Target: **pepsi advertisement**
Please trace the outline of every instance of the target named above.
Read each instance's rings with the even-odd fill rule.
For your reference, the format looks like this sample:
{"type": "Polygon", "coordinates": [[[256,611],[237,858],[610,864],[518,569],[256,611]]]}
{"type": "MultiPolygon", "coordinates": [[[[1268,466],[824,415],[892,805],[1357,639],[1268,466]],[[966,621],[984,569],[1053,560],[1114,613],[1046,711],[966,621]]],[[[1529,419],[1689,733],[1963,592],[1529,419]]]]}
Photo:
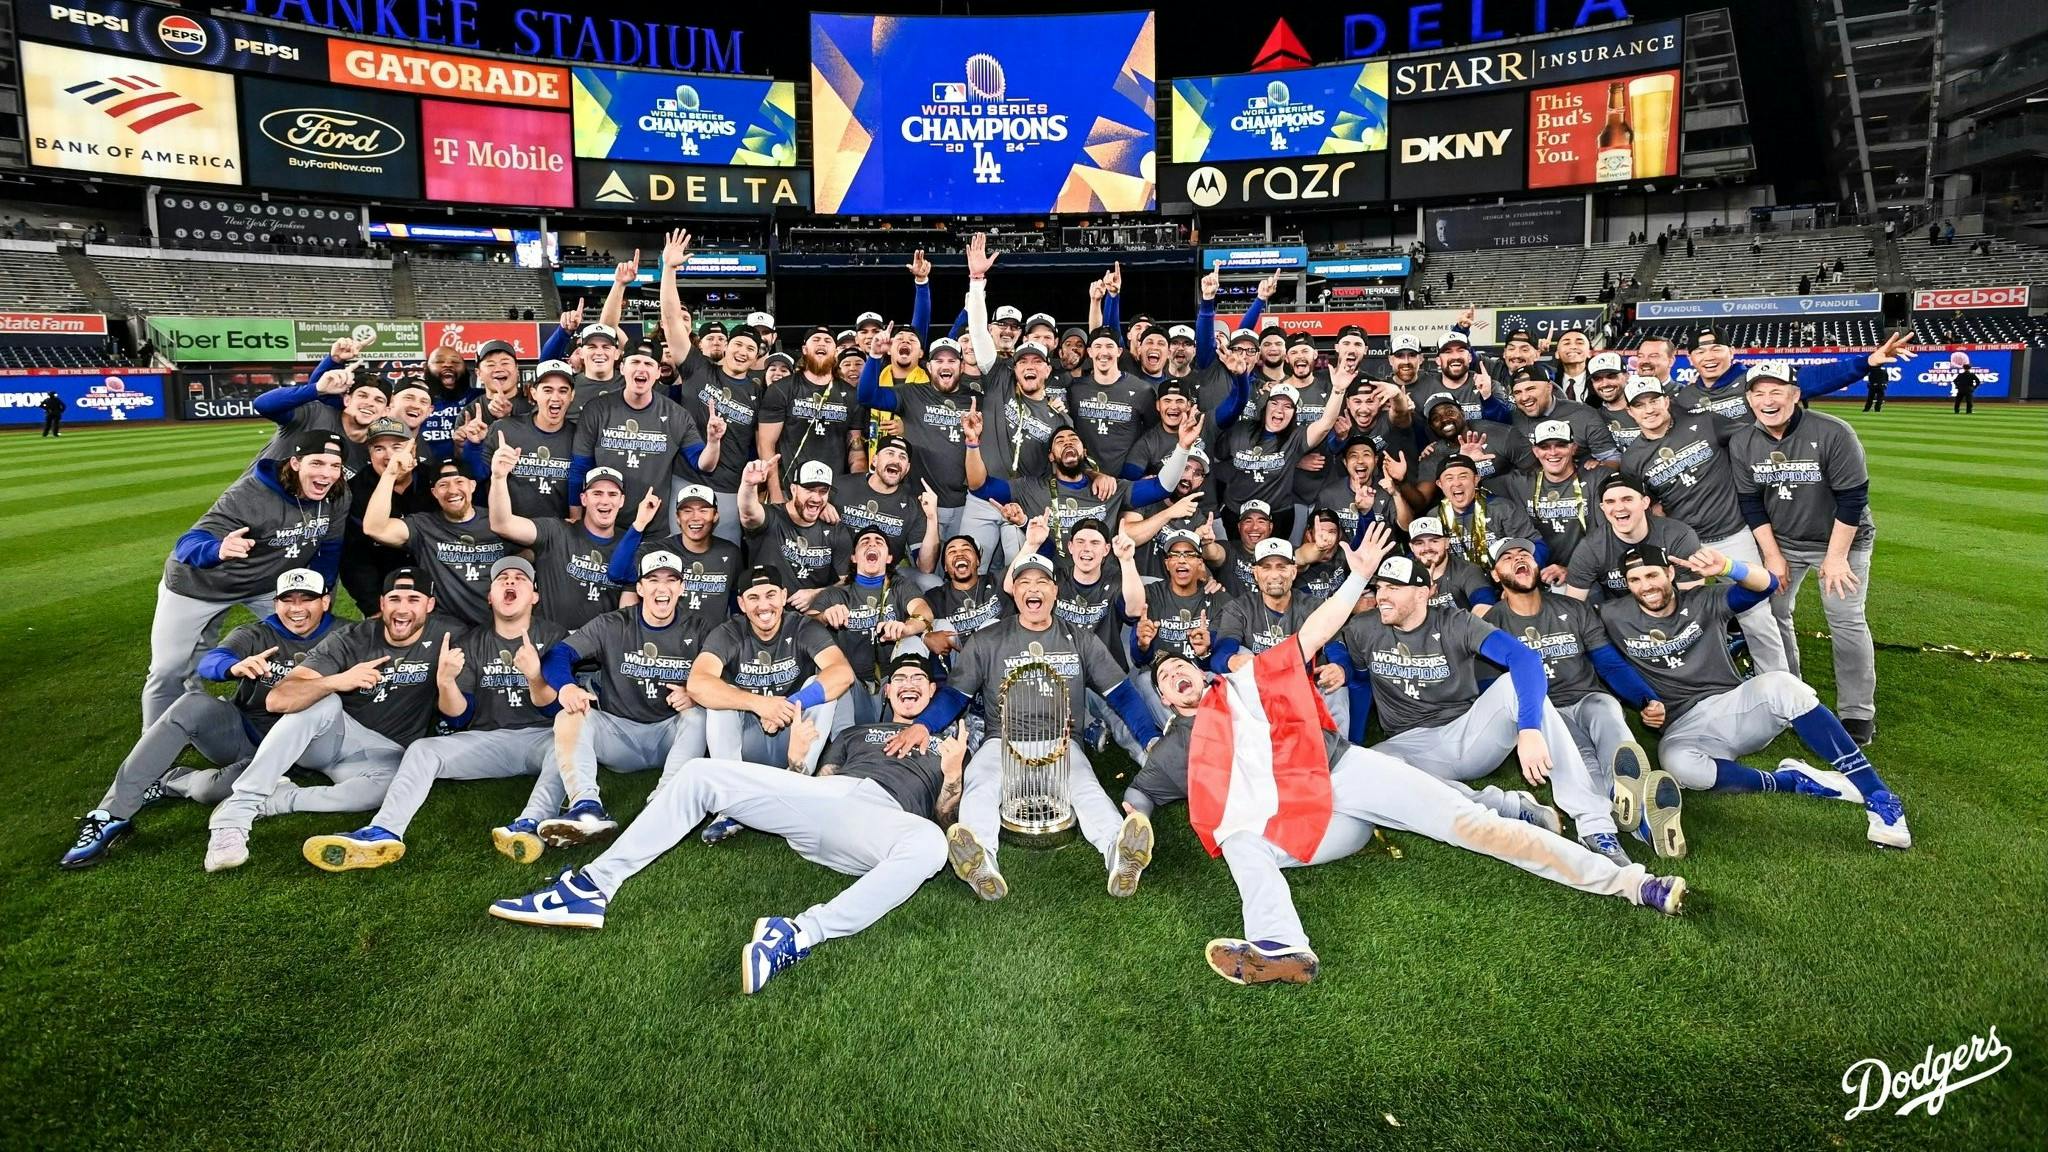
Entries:
{"type": "Polygon", "coordinates": [[[1388,138],[1387,62],[1379,61],[1317,68],[1214,77],[1177,79],[1173,83],[1173,162],[1180,163],[1304,156],[1385,150],[1388,138]]]}
{"type": "Polygon", "coordinates": [[[822,214],[1018,214],[1150,211],[1155,206],[1155,100],[1154,17],[1147,11],[1058,17],[908,17],[813,14],[811,29],[811,104],[815,210],[822,214]]]}
{"type": "Polygon", "coordinates": [[[573,70],[574,147],[577,158],[643,162],[790,167],[796,163],[796,85],[792,82],[578,67],[573,70]]]}
{"type": "Polygon", "coordinates": [[[15,6],[16,30],[20,36],[148,58],[167,63],[326,80],[328,71],[325,37],[266,24],[258,24],[194,10],[180,10],[120,0],[98,0],[92,3],[20,3],[15,6]]]}

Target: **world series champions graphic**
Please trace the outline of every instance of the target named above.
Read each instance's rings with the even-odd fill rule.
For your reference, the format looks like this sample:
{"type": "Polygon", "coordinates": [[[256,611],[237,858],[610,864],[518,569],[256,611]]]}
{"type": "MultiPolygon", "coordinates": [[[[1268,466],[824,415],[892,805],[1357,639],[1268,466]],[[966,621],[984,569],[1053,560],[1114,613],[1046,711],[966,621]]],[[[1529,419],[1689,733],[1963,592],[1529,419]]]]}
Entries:
{"type": "Polygon", "coordinates": [[[903,18],[860,15],[812,16],[812,122],[817,211],[822,213],[1037,212],[1146,211],[1155,205],[1154,21],[1151,13],[1136,12],[1056,18],[903,18]]]}

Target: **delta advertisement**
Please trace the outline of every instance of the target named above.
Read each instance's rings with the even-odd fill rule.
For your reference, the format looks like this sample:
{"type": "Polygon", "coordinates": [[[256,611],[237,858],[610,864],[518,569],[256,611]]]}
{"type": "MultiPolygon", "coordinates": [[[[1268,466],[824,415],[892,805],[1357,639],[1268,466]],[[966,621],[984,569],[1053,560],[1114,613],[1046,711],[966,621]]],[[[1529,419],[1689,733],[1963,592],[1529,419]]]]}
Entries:
{"type": "Polygon", "coordinates": [[[574,151],[578,158],[663,163],[791,167],[796,163],[796,87],[793,82],[578,67],[573,70],[572,110],[575,128],[574,151]]]}
{"type": "MultiPolygon", "coordinates": [[[[1977,399],[2004,399],[2012,396],[2015,353],[2010,350],[1967,349],[1920,347],[1914,359],[1888,366],[1887,399],[1952,399],[1955,393],[1954,380],[1965,366],[1954,362],[1960,356],[1979,379],[1977,399]]],[[[1851,364],[1867,367],[1868,351],[1818,352],[1799,350],[1746,349],[1738,353],[1738,370],[1763,359],[1784,360],[1798,373],[1811,368],[1851,364]]],[[[1684,354],[1675,357],[1672,380],[1681,383],[1697,383],[1698,374],[1684,354]]],[[[1860,397],[1867,395],[1867,381],[1860,375],[1852,385],[1833,396],[1860,397]]]]}
{"type": "Polygon", "coordinates": [[[1288,71],[1175,79],[1172,90],[1173,162],[1183,163],[1385,150],[1388,130],[1387,62],[1376,61],[1288,71]]]}
{"type": "Polygon", "coordinates": [[[570,116],[561,113],[426,100],[421,102],[422,158],[426,199],[433,201],[548,207],[573,207],[576,202],[573,166],[569,155],[571,132],[570,116]]]}
{"type": "Polygon", "coordinates": [[[1528,184],[1531,189],[1628,182],[1673,175],[1678,171],[1679,142],[1678,109],[1679,70],[1675,70],[1534,90],[1529,97],[1528,128],[1529,147],[1528,184]]]}
{"type": "Polygon", "coordinates": [[[52,392],[67,405],[62,417],[66,424],[162,420],[166,418],[166,379],[161,372],[114,372],[83,375],[0,375],[0,426],[41,425],[44,415],[41,406],[52,392]]]}
{"type": "Polygon", "coordinates": [[[811,26],[811,91],[816,210],[824,214],[1137,212],[1154,208],[1156,113],[1153,13],[1126,12],[1058,17],[913,17],[813,14],[811,26]]]}
{"type": "Polygon", "coordinates": [[[232,75],[25,42],[19,44],[31,163],[42,167],[152,179],[219,184],[240,184],[243,173],[232,75]]]}
{"type": "Polygon", "coordinates": [[[95,4],[21,3],[14,6],[15,32],[20,35],[172,63],[235,71],[325,79],[328,70],[323,37],[282,27],[228,18],[197,10],[180,10],[122,0],[101,0],[95,4]]]}
{"type": "Polygon", "coordinates": [[[1671,320],[1836,315],[1874,313],[1883,310],[1879,293],[1849,293],[1724,299],[1645,301],[1637,305],[1637,320],[1671,320]]]}
{"type": "Polygon", "coordinates": [[[417,199],[420,195],[421,165],[416,100],[376,91],[248,78],[241,83],[241,116],[247,162],[264,186],[373,199],[417,199]]]}
{"type": "Polygon", "coordinates": [[[1274,270],[1299,270],[1308,267],[1308,249],[1304,246],[1280,246],[1267,248],[1231,249],[1202,249],[1201,264],[1204,269],[1217,269],[1224,272],[1270,272],[1274,270]]]}

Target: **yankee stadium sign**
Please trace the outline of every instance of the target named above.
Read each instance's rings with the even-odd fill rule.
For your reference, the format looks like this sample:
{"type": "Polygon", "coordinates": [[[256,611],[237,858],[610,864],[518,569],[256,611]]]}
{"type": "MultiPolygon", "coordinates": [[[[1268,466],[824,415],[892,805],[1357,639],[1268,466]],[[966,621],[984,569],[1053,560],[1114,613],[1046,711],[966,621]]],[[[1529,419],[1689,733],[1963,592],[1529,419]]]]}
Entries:
{"type": "Polygon", "coordinates": [[[507,6],[488,0],[243,0],[237,5],[224,5],[247,15],[308,25],[332,31],[531,57],[714,73],[742,74],[742,32],[687,25],[597,17],[578,12],[507,6]]]}

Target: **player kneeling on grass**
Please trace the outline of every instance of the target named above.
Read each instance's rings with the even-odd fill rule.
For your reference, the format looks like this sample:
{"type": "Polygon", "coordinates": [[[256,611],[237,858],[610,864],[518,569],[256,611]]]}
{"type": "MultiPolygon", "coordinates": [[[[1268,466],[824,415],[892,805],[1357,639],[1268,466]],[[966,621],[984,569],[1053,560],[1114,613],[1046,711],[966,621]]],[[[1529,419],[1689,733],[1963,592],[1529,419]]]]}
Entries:
{"type": "Polygon", "coordinates": [[[911,745],[898,747],[934,698],[936,689],[929,658],[907,652],[891,660],[884,690],[891,712],[887,721],[850,727],[819,754],[813,748],[822,738],[808,717],[796,717],[790,728],[787,769],[726,759],[693,759],[661,783],[640,815],[603,854],[583,869],[565,871],[555,884],[523,897],[495,902],[488,911],[500,919],[545,926],[602,928],[610,901],[621,885],[678,843],[709,813],[722,812],[760,831],[783,837],[804,858],[859,879],[830,900],[793,917],[763,916],[742,951],[742,988],[750,994],[826,940],[858,933],[904,902],[947,861],[946,841],[939,828],[953,820],[960,801],[966,744],[958,724],[943,741],[924,734],[911,745]],[[803,774],[813,754],[819,762],[817,778],[803,774]]]}
{"type": "Polygon", "coordinates": [[[312,569],[287,570],[277,578],[274,613],[239,628],[199,660],[197,672],[203,680],[238,683],[231,699],[198,692],[181,695],[141,736],[119,768],[99,806],[81,819],[77,839],[60,860],[60,868],[75,869],[98,863],[113,845],[133,832],[136,813],[153,802],[175,794],[212,805],[222,800],[278,717],[264,707],[269,690],[296,667],[332,627],[331,598],[326,579],[312,569]],[[190,745],[219,768],[188,770],[174,767],[175,760],[190,745]]]}
{"type": "Polygon", "coordinates": [[[1821,704],[1814,690],[1787,671],[1766,671],[1744,681],[1728,656],[1728,621],[1774,594],[1779,584],[1772,573],[1708,548],[1677,558],[1652,545],[1637,545],[1620,559],[1630,598],[1605,603],[1600,613],[1608,634],[1640,672],[1655,696],[1637,703],[1648,726],[1661,730],[1658,753],[1662,769],[1635,781],[1617,774],[1616,793],[1634,787],[1643,790],[1632,802],[1644,816],[1636,834],[1648,837],[1659,856],[1684,856],[1687,847],[1679,816],[1679,787],[1744,792],[1788,791],[1864,804],[1868,839],[1879,846],[1908,849],[1912,842],[1901,805],[1834,713],[1821,704]],[[1788,727],[1835,770],[1819,770],[1797,759],[1782,759],[1774,772],[1752,768],[1733,759],[1763,749],[1788,727]],[[1674,568],[1734,583],[1679,589],[1674,584],[1674,568]]]}
{"type": "Polygon", "coordinates": [[[455,621],[435,615],[432,579],[416,568],[400,568],[385,577],[377,617],[335,629],[266,695],[266,709],[281,715],[234,784],[233,791],[212,813],[205,867],[209,873],[237,867],[248,861],[247,837],[256,818],[295,811],[351,812],[368,810],[380,803],[408,744],[430,733],[438,719],[459,725],[467,710],[455,685],[464,667],[462,652],[451,643],[464,629],[455,621]],[[284,778],[294,766],[319,770],[334,782],[328,786],[299,787],[284,778]]]}
{"type": "Polygon", "coordinates": [[[490,622],[471,630],[457,641],[463,659],[454,684],[464,706],[463,731],[416,740],[407,748],[379,809],[368,826],[347,834],[314,836],[305,841],[302,851],[308,862],[328,872],[378,867],[404,857],[406,831],[437,779],[490,779],[539,774],[552,745],[552,720],[558,709],[555,690],[543,679],[541,653],[564,636],[562,627],[534,616],[538,601],[532,565],[517,556],[500,559],[492,568],[489,596],[490,622]]]}
{"type": "MultiPolygon", "coordinates": [[[[1190,820],[1210,854],[1224,856],[1242,897],[1245,937],[1213,939],[1205,950],[1210,967],[1232,983],[1309,982],[1319,965],[1294,907],[1281,869],[1325,862],[1355,853],[1370,842],[1375,826],[1408,831],[1489,856],[1582,891],[1617,896],[1671,915],[1680,914],[1687,888],[1683,878],[1650,876],[1641,865],[1622,865],[1561,837],[1549,825],[1500,815],[1457,788],[1399,759],[1353,745],[1337,733],[1305,669],[1308,661],[1338,632],[1363,592],[1379,550],[1345,548],[1349,577],[1288,642],[1263,652],[1252,663],[1215,680],[1186,658],[1171,655],[1153,665],[1160,697],[1176,715],[1126,797],[1130,807],[1188,798],[1190,820]]],[[[1416,561],[1393,556],[1378,567],[1378,580],[1408,588],[1416,561]]]]}

